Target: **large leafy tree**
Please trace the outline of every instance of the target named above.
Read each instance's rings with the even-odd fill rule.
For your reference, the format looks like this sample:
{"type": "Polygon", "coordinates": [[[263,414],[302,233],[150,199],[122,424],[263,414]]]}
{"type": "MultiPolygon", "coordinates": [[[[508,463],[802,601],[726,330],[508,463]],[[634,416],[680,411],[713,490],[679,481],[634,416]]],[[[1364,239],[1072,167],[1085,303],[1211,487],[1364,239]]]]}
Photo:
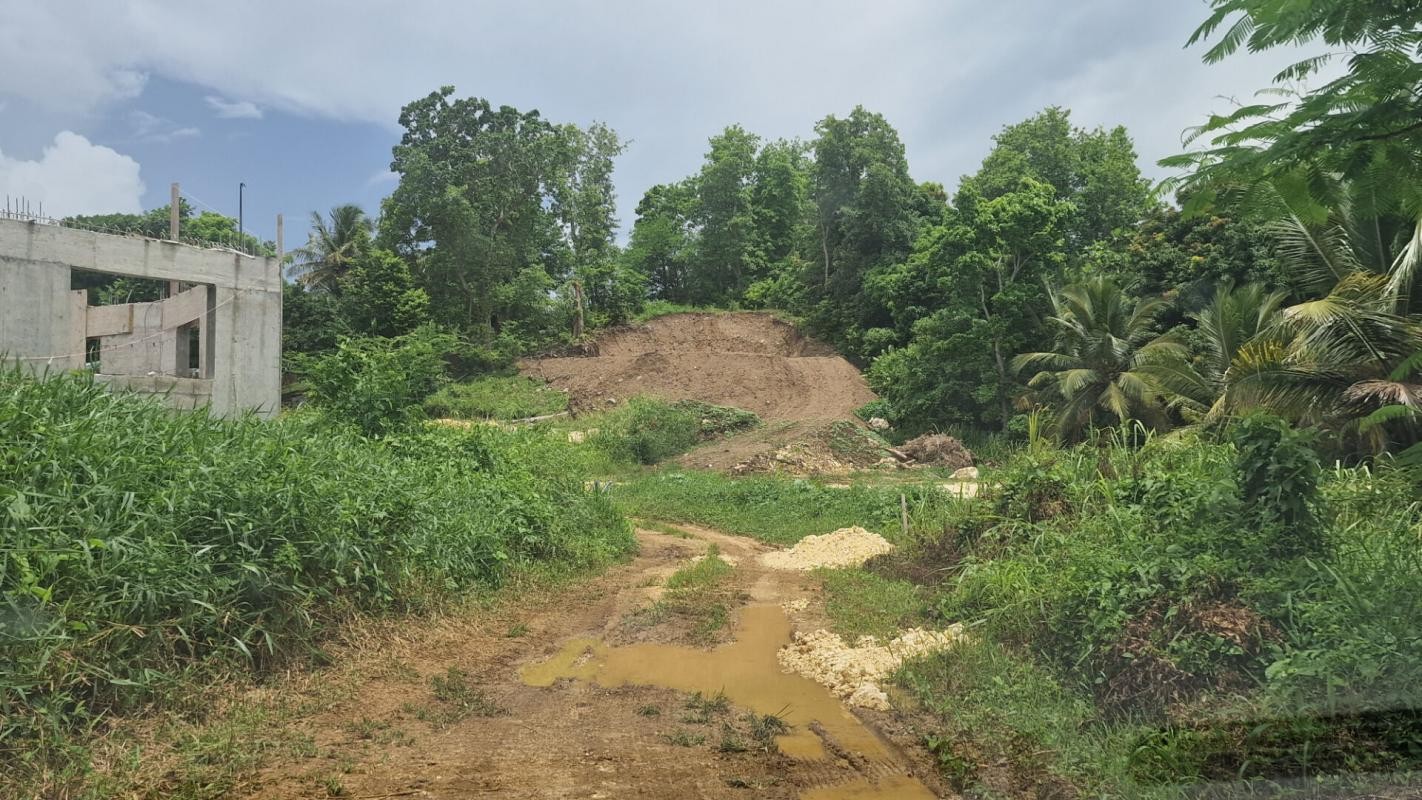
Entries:
{"type": "Polygon", "coordinates": [[[1065,223],[1067,254],[1073,261],[1082,257],[1089,248],[1133,227],[1151,207],[1148,184],[1140,174],[1133,142],[1123,127],[1087,130],[1072,126],[1069,110],[1051,106],[1031,118],[1005,128],[994,137],[995,145],[977,173],[965,180],[982,197],[990,199],[1016,190],[1024,177],[1052,186],[1058,199],[1072,203],[1072,211],[1065,223]]]}
{"type": "Polygon", "coordinates": [[[697,303],[723,303],[740,296],[749,282],[759,275],[764,261],[758,245],[755,227],[754,184],[759,138],[736,124],[710,139],[710,149],[694,184],[697,196],[695,221],[699,228],[696,268],[693,275],[692,296],[697,303]]]}
{"type": "Polygon", "coordinates": [[[370,249],[375,224],[357,204],[345,204],[331,208],[326,218],[316,211],[311,212],[311,230],[306,244],[293,252],[294,261],[289,268],[289,274],[310,288],[331,291],[337,290],[341,280],[354,263],[370,249]]]}
{"type": "Polygon", "coordinates": [[[1182,354],[1184,346],[1167,337],[1158,337],[1153,323],[1164,302],[1154,298],[1133,301],[1111,278],[1095,276],[1051,294],[1053,313],[1047,320],[1056,335],[1053,350],[1020,354],[1013,359],[1013,368],[1027,378],[1037,400],[1048,402],[1057,412],[1057,432],[1063,439],[1075,439],[1084,428],[1102,420],[1120,424],[1136,420],[1154,428],[1169,424],[1155,384],[1144,368],[1154,361],[1182,354]]]}
{"type": "Polygon", "coordinates": [[[645,296],[645,278],[625,265],[616,246],[616,197],[613,175],[615,159],[625,151],[625,145],[612,129],[601,123],[594,123],[585,130],[573,125],[563,125],[558,129],[562,139],[564,164],[552,192],[552,209],[562,229],[568,271],[579,288],[596,324],[623,322],[639,308],[645,296]]]}
{"type": "Polygon", "coordinates": [[[866,360],[888,343],[883,335],[868,333],[876,329],[888,329],[892,322],[887,308],[862,291],[866,277],[874,270],[900,264],[909,256],[923,220],[915,213],[920,188],[910,178],[904,147],[896,131],[882,115],[857,107],[844,118],[829,116],[817,123],[810,191],[814,214],[813,244],[808,259],[816,268],[805,276],[807,311],[811,324],[838,344],[850,357],[866,360]]]}
{"type": "Polygon", "coordinates": [[[565,264],[551,254],[561,251],[561,232],[552,199],[556,187],[564,186],[568,161],[564,135],[536,111],[522,112],[509,106],[494,107],[482,98],[453,98],[453,87],[445,87],[403,107],[399,120],[406,131],[394,149],[391,169],[401,177],[397,188],[384,202],[381,221],[382,243],[415,264],[416,277],[429,294],[435,320],[475,336],[488,336],[509,321],[516,321],[545,297],[548,283],[564,278],[565,264]]]}
{"type": "Polygon", "coordinates": [[[429,297],[423,289],[417,287],[407,264],[391,252],[381,249],[368,249],[359,256],[340,280],[340,309],[350,330],[361,334],[388,337],[404,335],[429,322],[429,297]]]}
{"type": "Polygon", "coordinates": [[[1016,190],[984,200],[970,183],[959,193],[948,223],[926,231],[912,257],[901,268],[878,275],[870,287],[885,298],[893,314],[909,331],[908,345],[882,354],[869,371],[870,384],[891,403],[897,422],[914,429],[947,422],[978,426],[1004,427],[1012,416],[1012,400],[1019,388],[1010,361],[1042,338],[1047,281],[1060,282],[1067,263],[1066,226],[1073,209],[1050,185],[1024,177],[1016,190]]]}
{"type": "Polygon", "coordinates": [[[1162,320],[1166,327],[1176,324],[1211,301],[1218,286],[1225,284],[1261,283],[1285,289],[1296,288],[1277,253],[1278,242],[1270,224],[1221,213],[1186,215],[1176,207],[1162,206],[1152,210],[1138,224],[1120,251],[1092,255],[1090,264],[1117,276],[1137,294],[1169,299],[1173,307],[1163,312],[1162,320]]]}
{"type": "Polygon", "coordinates": [[[696,195],[687,182],[657,185],[647,190],[636,209],[637,214],[623,259],[627,266],[644,277],[650,297],[681,303],[691,302],[691,280],[696,242],[693,221],[696,195]]]}

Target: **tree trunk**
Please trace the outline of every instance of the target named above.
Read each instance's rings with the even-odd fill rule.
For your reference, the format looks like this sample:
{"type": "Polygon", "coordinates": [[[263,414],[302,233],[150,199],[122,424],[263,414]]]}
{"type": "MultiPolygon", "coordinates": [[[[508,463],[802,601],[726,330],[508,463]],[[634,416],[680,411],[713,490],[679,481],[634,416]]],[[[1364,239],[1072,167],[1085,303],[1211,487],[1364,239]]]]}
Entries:
{"type": "Polygon", "coordinates": [[[572,336],[574,340],[581,339],[584,331],[583,292],[579,281],[575,280],[571,283],[575,308],[575,314],[573,322],[572,336]]]}
{"type": "Polygon", "coordinates": [[[1007,433],[1009,420],[1011,416],[1011,405],[1006,391],[1007,377],[1007,371],[1005,361],[1001,351],[1000,342],[995,339],[993,343],[993,349],[998,377],[998,384],[997,391],[1000,407],[1002,430],[1007,433]]]}

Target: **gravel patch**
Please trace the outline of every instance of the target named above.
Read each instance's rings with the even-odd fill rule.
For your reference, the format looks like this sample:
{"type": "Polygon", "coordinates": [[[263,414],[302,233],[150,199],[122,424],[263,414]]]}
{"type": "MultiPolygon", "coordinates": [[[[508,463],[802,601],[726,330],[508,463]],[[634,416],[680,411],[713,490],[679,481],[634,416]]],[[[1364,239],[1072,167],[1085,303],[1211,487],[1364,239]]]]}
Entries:
{"type": "Polygon", "coordinates": [[[961,625],[956,624],[944,630],[935,631],[916,628],[904,631],[890,642],[881,643],[873,636],[861,637],[855,646],[851,647],[838,635],[823,629],[808,633],[796,633],[793,642],[780,650],[777,655],[782,668],[820,682],[849,705],[888,711],[889,707],[887,694],[879,687],[879,682],[898,668],[905,660],[949,648],[964,636],[961,625]]]}
{"type": "Polygon", "coordinates": [[[766,553],[761,556],[762,564],[773,569],[806,571],[821,567],[835,568],[861,565],[873,557],[893,551],[894,546],[881,536],[856,526],[837,530],[829,534],[807,536],[790,549],[766,553]]]}

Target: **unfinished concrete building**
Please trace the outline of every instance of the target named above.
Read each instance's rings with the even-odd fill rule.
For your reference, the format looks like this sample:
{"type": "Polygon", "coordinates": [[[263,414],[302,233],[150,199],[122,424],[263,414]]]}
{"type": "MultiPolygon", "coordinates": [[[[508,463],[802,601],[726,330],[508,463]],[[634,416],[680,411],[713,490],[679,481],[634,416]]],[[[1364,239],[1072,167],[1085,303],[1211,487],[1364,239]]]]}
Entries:
{"type": "Polygon", "coordinates": [[[38,373],[90,369],[113,389],[154,395],[178,409],[209,407],[214,414],[229,415],[250,411],[268,417],[279,411],[282,283],[279,258],[249,256],[230,250],[201,248],[170,241],[104,234],[32,221],[0,219],[0,359],[18,361],[38,373]],[[155,302],[89,305],[87,291],[74,288],[74,270],[169,282],[167,296],[155,302]]]}

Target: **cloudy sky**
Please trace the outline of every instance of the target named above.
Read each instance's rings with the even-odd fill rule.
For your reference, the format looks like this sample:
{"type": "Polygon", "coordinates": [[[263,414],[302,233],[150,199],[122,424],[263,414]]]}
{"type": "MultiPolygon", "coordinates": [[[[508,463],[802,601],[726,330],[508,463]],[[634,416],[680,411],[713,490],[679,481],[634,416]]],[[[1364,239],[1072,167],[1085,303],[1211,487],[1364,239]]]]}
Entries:
{"type": "Polygon", "coordinates": [[[644,188],[695,171],[710,135],[734,122],[766,137],[809,137],[815,120],[860,104],[886,115],[904,137],[914,178],[954,185],[986,155],[992,133],[1051,104],[1067,106],[1080,126],[1125,124],[1136,139],[1146,173],[1161,176],[1153,161],[1178,150],[1182,129],[1263,87],[1292,54],[1272,53],[1208,67],[1182,45],[1206,12],[1205,0],[713,0],[529,0],[499,3],[470,0],[305,0],[188,0],[0,0],[0,193],[25,196],[57,214],[133,211],[164,205],[173,180],[200,204],[236,216],[238,181],[245,181],[248,228],[270,237],[277,212],[289,219],[289,247],[304,239],[304,218],[311,210],[354,201],[374,211],[393,183],[387,169],[400,105],[443,84],[522,109],[537,108],[555,122],[607,122],[632,142],[616,173],[624,229],[644,188]]]}

